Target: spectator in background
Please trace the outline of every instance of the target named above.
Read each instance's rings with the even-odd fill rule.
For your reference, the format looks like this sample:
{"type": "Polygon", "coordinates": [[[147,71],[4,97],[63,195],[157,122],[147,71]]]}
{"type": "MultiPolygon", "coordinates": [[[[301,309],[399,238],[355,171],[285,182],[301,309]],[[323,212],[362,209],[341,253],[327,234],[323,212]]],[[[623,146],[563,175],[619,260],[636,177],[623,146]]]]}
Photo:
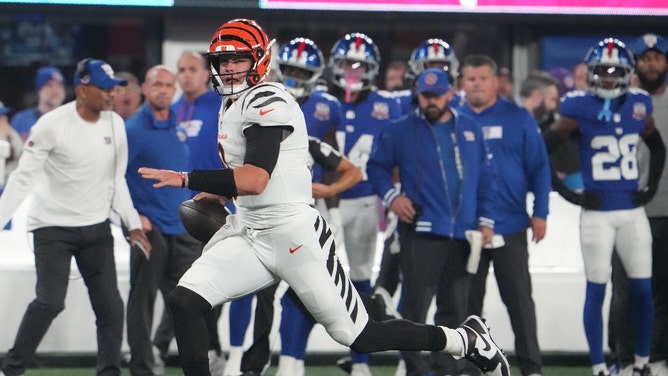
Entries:
{"type": "Polygon", "coordinates": [[[78,63],[74,78],[76,99],[49,112],[40,118],[32,129],[19,165],[10,178],[0,199],[0,227],[4,226],[29,193],[35,193],[27,219],[27,230],[33,232],[36,273],[36,297],[29,305],[24,315],[14,343],[3,362],[1,375],[10,376],[23,375],[37,348],[53,320],[64,308],[72,258],[76,260],[81,275],[87,287],[91,305],[96,317],[98,351],[97,376],[119,376],[121,372],[121,349],[123,334],[123,302],[119,293],[114,256],[114,244],[109,217],[112,211],[118,213],[129,232],[129,243],[134,246],[139,243],[150,253],[151,245],[142,230],[140,218],[132,203],[125,179],[127,163],[127,143],[124,122],[112,109],[116,85],[124,85],[125,81],[114,78],[112,67],[102,60],[85,59],[78,63]],[[36,176],[42,171],[46,182],[33,189],[36,176]]]}
{"type": "MultiPolygon", "coordinates": [[[[403,279],[401,315],[406,319],[422,323],[426,322],[430,304],[435,296],[437,311],[450,313],[434,315],[435,325],[452,326],[466,319],[470,276],[466,269],[470,248],[465,236],[467,230],[481,230],[483,245],[491,240],[494,234],[495,203],[498,199],[493,168],[480,126],[468,116],[460,116],[448,106],[454,94],[447,72],[439,68],[430,68],[419,74],[416,83],[416,94],[419,109],[391,125],[381,137],[369,160],[367,171],[375,192],[384,200],[386,206],[397,215],[400,248],[399,261],[403,279]],[[395,168],[399,173],[401,189],[396,189],[393,178],[395,168]]],[[[449,374],[469,374],[476,371],[469,362],[454,360],[450,355],[440,352],[432,352],[432,365],[418,352],[405,352],[401,353],[406,362],[406,375],[449,374]]]]}
{"type": "Polygon", "coordinates": [[[132,72],[122,71],[115,74],[118,78],[127,81],[129,85],[123,86],[116,86],[116,94],[114,97],[114,111],[120,115],[125,120],[136,113],[140,109],[142,102],[142,94],[138,79],[132,72]]]}
{"type": "Polygon", "coordinates": [[[164,65],[158,65],[149,69],[141,88],[146,100],[139,112],[129,118],[126,123],[128,143],[128,166],[126,176],[129,190],[136,208],[140,215],[142,227],[153,247],[149,257],[136,247],[131,248],[130,275],[130,291],[127,304],[127,335],[131,356],[129,366],[132,376],[153,375],[154,361],[151,337],[155,299],[159,288],[164,297],[176,286],[179,279],[201,254],[202,244],[187,233],[181,222],[178,211],[180,204],[191,197],[187,190],[172,188],[164,189],[161,195],[156,195],[151,182],[141,178],[137,171],[140,166],[150,166],[180,171],[188,169],[189,153],[185,133],[178,125],[175,113],[169,109],[176,90],[176,75],[164,65]]]}
{"type": "MultiPolygon", "coordinates": [[[[666,271],[668,267],[668,164],[664,164],[656,195],[645,207],[652,235],[652,288],[654,307],[654,318],[652,340],[650,352],[651,370],[653,376],[668,376],[668,367],[666,363],[668,356],[668,275],[666,271]]],[[[661,136],[664,145],[668,145],[668,87],[666,86],[668,41],[664,37],[649,33],[637,39],[631,47],[636,60],[636,72],[641,89],[648,91],[652,100],[654,124],[661,136]]],[[[617,254],[613,258],[612,280],[613,284],[610,306],[609,335],[609,345],[618,362],[616,369],[622,372],[631,372],[634,359],[632,310],[633,302],[626,272],[617,254]]],[[[638,159],[640,166],[640,181],[642,187],[648,179],[650,152],[646,144],[642,141],[638,147],[638,159]]]]}
{"type": "Polygon", "coordinates": [[[0,176],[0,193],[1,195],[7,177],[16,167],[18,163],[18,160],[23,150],[23,141],[18,133],[11,126],[9,122],[9,114],[11,109],[5,106],[4,103],[0,102],[0,176]]]}
{"type": "Polygon", "coordinates": [[[574,90],[589,91],[589,85],[587,75],[587,67],[586,63],[582,62],[574,66],[573,68],[574,90]]]}
{"type": "Polygon", "coordinates": [[[21,111],[15,114],[11,121],[11,125],[20,135],[24,141],[29,137],[30,130],[37,120],[44,114],[63,104],[65,97],[65,82],[62,73],[57,67],[51,66],[46,66],[38,69],[36,74],[34,87],[38,98],[37,104],[35,107],[21,111]]]}
{"type": "Polygon", "coordinates": [[[408,79],[409,69],[408,64],[404,61],[398,60],[390,63],[387,67],[385,73],[384,82],[384,86],[385,90],[390,91],[394,91],[410,89],[410,81],[412,80],[408,79]]]}
{"type": "Polygon", "coordinates": [[[494,229],[495,238],[482,252],[479,268],[473,279],[469,304],[469,314],[482,314],[487,279],[490,263],[494,265],[494,273],[502,300],[507,308],[515,338],[515,350],[520,366],[520,371],[523,376],[542,374],[542,363],[537,334],[535,307],[532,295],[532,285],[528,262],[527,228],[531,228],[531,239],[537,243],[544,238],[546,230],[546,220],[548,213],[551,173],[548,156],[536,122],[527,111],[497,94],[496,62],[487,55],[469,55],[463,62],[461,84],[466,96],[465,103],[460,109],[461,113],[473,117],[481,126],[498,172],[499,195],[497,204],[498,212],[494,229]],[[534,194],[532,214],[527,214],[527,196],[529,192],[534,194]]]}
{"type": "Polygon", "coordinates": [[[558,85],[559,98],[563,97],[567,93],[575,89],[575,82],[572,71],[568,69],[562,67],[558,67],[549,70],[548,73],[552,77],[557,81],[558,85]]]}
{"type": "MultiPolygon", "coordinates": [[[[23,150],[23,141],[20,136],[11,126],[9,122],[9,117],[10,109],[0,102],[0,196],[2,193],[8,176],[16,167],[18,163],[18,160],[23,150]]],[[[11,229],[11,221],[3,228],[7,230],[11,229]]]]}
{"type": "Polygon", "coordinates": [[[532,73],[522,81],[520,88],[520,100],[522,107],[529,111],[542,129],[550,125],[554,120],[554,115],[558,109],[559,98],[558,83],[555,79],[546,72],[539,71],[532,73]]]}
{"type": "Polygon", "coordinates": [[[497,93],[499,97],[507,99],[512,102],[514,99],[514,82],[511,69],[507,67],[501,67],[498,69],[497,78],[498,83],[497,88],[497,93]]]}

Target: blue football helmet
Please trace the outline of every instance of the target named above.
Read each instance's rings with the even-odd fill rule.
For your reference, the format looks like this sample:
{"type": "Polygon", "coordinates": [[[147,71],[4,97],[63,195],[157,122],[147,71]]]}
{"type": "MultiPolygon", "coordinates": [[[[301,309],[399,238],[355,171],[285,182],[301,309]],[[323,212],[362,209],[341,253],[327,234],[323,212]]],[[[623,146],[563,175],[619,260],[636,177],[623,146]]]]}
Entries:
{"type": "Polygon", "coordinates": [[[301,98],[310,95],[313,91],[316,85],[317,81],[322,75],[325,68],[324,58],[322,52],[312,40],[300,37],[292,40],[281,47],[277,59],[278,65],[277,78],[295,98],[301,98]]]}
{"type": "Polygon", "coordinates": [[[351,33],[346,35],[337,41],[332,48],[329,62],[329,66],[332,72],[332,82],[337,86],[355,92],[370,88],[379,71],[380,59],[380,53],[378,48],[371,38],[362,33],[351,33]],[[346,74],[347,64],[350,69],[357,70],[358,72],[346,74]],[[360,68],[364,68],[362,73],[360,68]]]}
{"type": "Polygon", "coordinates": [[[432,67],[436,67],[441,68],[447,72],[453,82],[458,76],[459,62],[453,50],[449,44],[443,40],[438,38],[431,38],[422,43],[414,49],[408,62],[412,72],[416,77],[425,70],[432,67]]]}
{"type": "Polygon", "coordinates": [[[614,38],[607,38],[590,48],[585,57],[584,61],[587,66],[587,71],[588,83],[593,93],[603,98],[615,98],[620,96],[627,92],[634,72],[635,62],[633,55],[623,42],[614,38]]]}

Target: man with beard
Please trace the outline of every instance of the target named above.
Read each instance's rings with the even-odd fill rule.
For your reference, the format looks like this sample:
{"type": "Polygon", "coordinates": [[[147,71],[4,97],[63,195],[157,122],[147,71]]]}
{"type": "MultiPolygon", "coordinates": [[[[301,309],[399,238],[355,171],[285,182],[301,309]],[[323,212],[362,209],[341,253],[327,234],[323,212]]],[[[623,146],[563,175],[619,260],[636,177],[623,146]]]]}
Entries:
{"type": "MultiPolygon", "coordinates": [[[[498,198],[494,171],[480,126],[468,116],[460,115],[448,106],[455,92],[445,70],[431,67],[421,73],[416,82],[416,93],[419,109],[391,125],[381,138],[378,146],[368,161],[367,172],[375,192],[384,200],[385,205],[397,215],[400,244],[400,267],[403,278],[401,315],[405,318],[417,322],[426,322],[427,314],[432,298],[436,296],[437,312],[433,321],[438,325],[455,325],[466,317],[470,277],[466,268],[470,248],[465,235],[467,230],[479,230],[482,234],[482,244],[489,242],[494,234],[495,202],[498,198]],[[399,170],[401,190],[396,189],[392,179],[394,168],[399,170]]],[[[419,353],[403,351],[407,375],[423,375],[433,371],[437,374],[469,374],[474,371],[467,362],[457,364],[446,354],[432,353],[434,368],[419,353]]]]}
{"type": "MultiPolygon", "coordinates": [[[[668,276],[665,272],[668,266],[668,173],[664,164],[663,172],[659,181],[657,193],[644,207],[648,217],[653,239],[652,248],[652,288],[654,304],[654,320],[650,358],[652,375],[664,376],[668,374],[666,363],[668,356],[668,276]]],[[[668,145],[668,92],[666,88],[666,76],[668,69],[666,54],[668,50],[668,42],[662,37],[651,33],[641,36],[632,47],[636,60],[636,73],[641,88],[650,94],[654,109],[653,116],[656,128],[661,135],[664,145],[668,145]]],[[[631,311],[632,303],[626,274],[619,258],[615,256],[613,260],[613,293],[610,308],[609,345],[618,360],[615,369],[622,371],[632,367],[634,353],[631,311]]],[[[641,143],[638,148],[640,168],[640,187],[644,186],[648,176],[649,150],[645,144],[641,143]]]]}
{"type": "MultiPolygon", "coordinates": [[[[546,130],[556,119],[559,101],[559,82],[549,74],[541,71],[537,71],[530,74],[522,83],[520,89],[520,96],[521,106],[531,113],[542,131],[546,130]]],[[[552,166],[555,170],[558,177],[572,190],[582,190],[582,180],[580,168],[578,147],[574,140],[569,139],[557,150],[550,157],[550,161],[552,166]]]]}

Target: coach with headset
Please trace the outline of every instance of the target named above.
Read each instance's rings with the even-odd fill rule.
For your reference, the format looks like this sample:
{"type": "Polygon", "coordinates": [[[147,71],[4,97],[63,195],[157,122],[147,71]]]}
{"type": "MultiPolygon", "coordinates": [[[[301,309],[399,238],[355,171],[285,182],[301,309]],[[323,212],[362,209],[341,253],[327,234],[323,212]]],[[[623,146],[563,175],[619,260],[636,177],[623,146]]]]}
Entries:
{"type": "Polygon", "coordinates": [[[123,305],[117,284],[114,254],[114,240],[111,232],[109,216],[112,210],[118,213],[129,232],[130,244],[139,243],[150,252],[151,246],[141,228],[140,218],[132,203],[125,178],[127,159],[127,143],[124,122],[112,109],[115,86],[127,84],[124,80],[115,79],[111,66],[102,60],[85,59],[78,64],[74,77],[76,99],[53,110],[41,117],[33,127],[17,168],[10,177],[0,201],[0,229],[4,226],[27,195],[32,192],[34,200],[27,217],[27,229],[33,232],[36,273],[36,297],[29,305],[24,315],[14,343],[3,362],[1,375],[11,376],[22,375],[54,318],[63,310],[69,278],[71,258],[75,258],[82,277],[87,287],[96,318],[98,350],[97,375],[112,376],[120,375],[123,328],[123,305]],[[44,178],[39,185],[34,185],[35,180],[42,170],[44,178]]]}

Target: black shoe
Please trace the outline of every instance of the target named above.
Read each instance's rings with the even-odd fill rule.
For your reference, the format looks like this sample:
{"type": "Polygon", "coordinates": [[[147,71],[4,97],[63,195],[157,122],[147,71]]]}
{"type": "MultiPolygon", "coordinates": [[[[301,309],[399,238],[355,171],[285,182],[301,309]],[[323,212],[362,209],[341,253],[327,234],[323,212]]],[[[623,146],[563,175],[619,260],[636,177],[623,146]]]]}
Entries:
{"type": "Polygon", "coordinates": [[[472,315],[467,318],[456,330],[462,337],[464,341],[464,357],[470,361],[483,371],[486,375],[501,376],[510,376],[509,364],[503,352],[493,340],[487,326],[482,318],[472,315]]]}
{"type": "Polygon", "coordinates": [[[336,365],[342,370],[348,374],[352,373],[352,369],[353,361],[351,357],[344,357],[337,360],[336,365]]]}
{"type": "Polygon", "coordinates": [[[259,376],[262,374],[255,371],[247,371],[243,373],[242,376],[259,376]]]}
{"type": "Polygon", "coordinates": [[[398,319],[402,318],[401,314],[396,310],[392,298],[389,294],[385,289],[378,289],[376,293],[372,295],[372,299],[377,302],[377,303],[380,308],[382,313],[383,320],[398,319]]]}
{"type": "Polygon", "coordinates": [[[641,368],[634,367],[633,369],[632,376],[652,376],[651,370],[649,364],[646,364],[641,368]]]}

